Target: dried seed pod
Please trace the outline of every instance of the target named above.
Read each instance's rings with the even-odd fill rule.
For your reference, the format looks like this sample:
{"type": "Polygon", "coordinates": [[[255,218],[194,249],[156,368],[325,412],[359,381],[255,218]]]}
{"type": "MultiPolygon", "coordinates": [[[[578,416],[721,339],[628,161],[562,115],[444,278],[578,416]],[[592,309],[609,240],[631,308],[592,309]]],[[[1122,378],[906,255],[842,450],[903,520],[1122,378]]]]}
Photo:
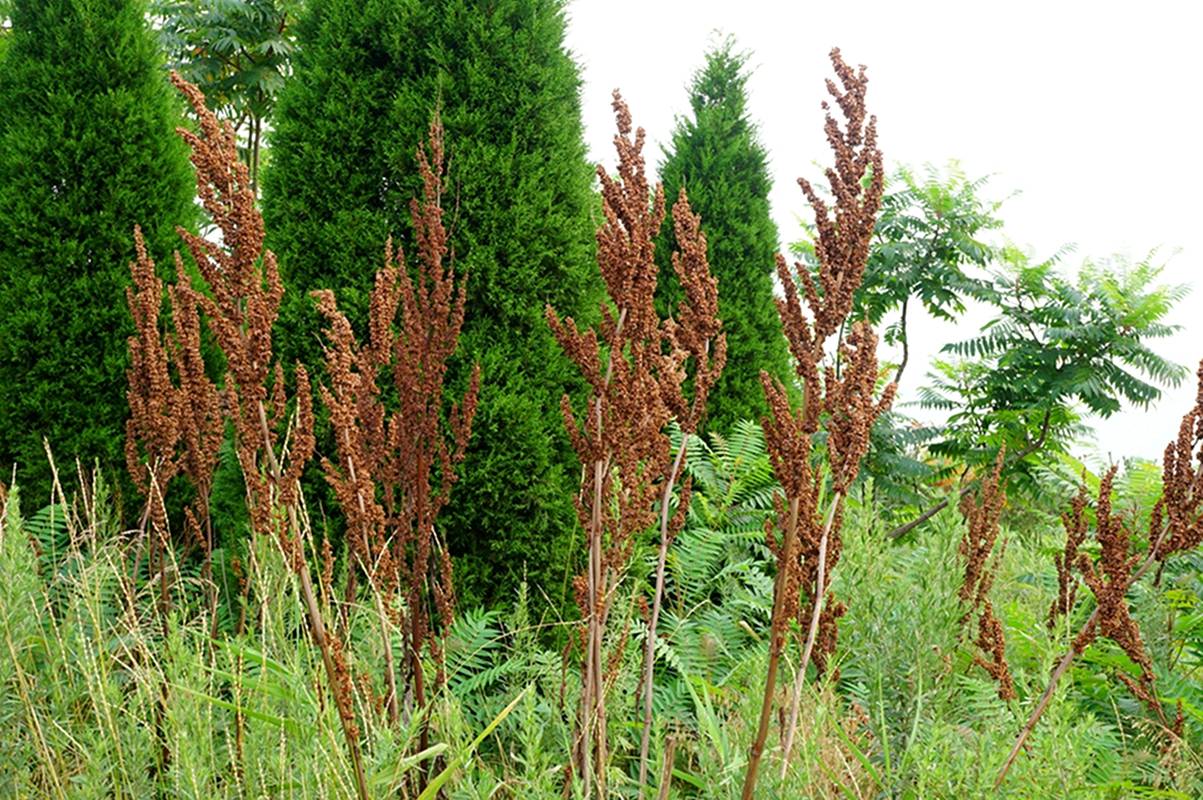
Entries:
{"type": "MultiPolygon", "coordinates": [[[[607,666],[617,664],[627,638],[620,635],[607,660],[603,655],[605,631],[615,588],[626,570],[635,535],[652,527],[661,511],[661,562],[675,532],[682,526],[690,492],[683,486],[676,514],[668,518],[667,509],[684,451],[673,457],[667,426],[674,418],[685,432],[695,431],[702,418],[707,396],[725,364],[726,344],[717,315],[717,282],[710,274],[699,218],[692,212],[683,190],[672,210],[679,249],[671,259],[685,297],[674,318],[660,320],[654,302],[657,280],[654,243],[666,213],[663,189],[648,183],[642,152],[644,130],[633,131],[629,111],[616,91],[613,104],[618,130],[614,140],[619,159],[616,177],[599,168],[605,222],[597,233],[598,263],[611,305],[603,304],[598,328],[581,331],[572,318],[563,319],[549,306],[545,313],[555,338],[591,388],[584,410],[578,415],[565,395],[561,407],[571,442],[582,464],[582,483],[575,507],[590,550],[587,572],[573,583],[585,625],[584,693],[574,762],[589,787],[595,782],[604,794],[605,740],[605,693],[607,666]]],[[[648,652],[654,635],[662,577],[658,577],[649,627],[648,652]]],[[[645,775],[648,728],[646,719],[640,770],[645,775]]],[[[645,658],[645,685],[650,683],[651,658],[645,658]]]]}
{"type": "Polygon", "coordinates": [[[966,520],[966,529],[958,550],[965,565],[965,572],[958,597],[968,605],[960,624],[965,625],[974,613],[978,613],[976,645],[980,652],[974,654],[974,663],[983,668],[996,681],[1000,698],[1006,701],[1016,697],[1005,649],[1005,639],[1002,625],[995,615],[989,594],[1006,548],[1005,544],[992,558],[999,531],[999,523],[1006,496],[1000,485],[1001,470],[1005,459],[1005,448],[1000,448],[993,470],[982,482],[977,498],[968,494],[962,499],[961,510],[966,520]]]}

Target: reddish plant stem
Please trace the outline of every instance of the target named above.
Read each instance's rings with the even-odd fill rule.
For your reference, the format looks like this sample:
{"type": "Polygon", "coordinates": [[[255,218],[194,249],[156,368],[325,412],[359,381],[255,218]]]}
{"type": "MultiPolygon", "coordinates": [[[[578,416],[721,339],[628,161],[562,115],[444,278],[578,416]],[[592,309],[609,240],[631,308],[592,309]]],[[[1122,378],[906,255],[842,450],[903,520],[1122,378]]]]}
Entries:
{"type": "MultiPolygon", "coordinates": [[[[601,495],[604,484],[604,462],[599,460],[594,463],[594,487],[592,526],[590,545],[589,588],[590,594],[589,643],[587,678],[590,703],[587,709],[585,725],[587,747],[595,752],[586,754],[584,769],[586,778],[585,799],[589,800],[591,791],[589,770],[594,768],[599,800],[605,800],[604,778],[605,760],[604,756],[606,735],[602,678],[602,641],[604,626],[602,615],[602,570],[601,495]],[[596,722],[596,747],[589,737],[592,722],[596,722]],[[590,763],[595,754],[597,761],[596,767],[590,763]]],[[[599,403],[599,426],[601,416],[599,403]]]]}
{"type": "Polygon", "coordinates": [[[662,494],[660,514],[660,540],[651,614],[649,621],[643,669],[643,696],[644,714],[640,753],[638,798],[642,800],[648,769],[648,760],[653,712],[653,689],[656,631],[662,604],[669,539],[669,505],[675,481],[685,458],[689,435],[683,432],[681,442],[662,494]]]}
{"type": "Polygon", "coordinates": [[[793,556],[800,500],[796,497],[790,499],[788,523],[784,532],[778,570],[775,580],[770,651],[764,694],[756,737],[750,750],[749,761],[741,796],[742,800],[753,800],[756,781],[771,718],[778,668],[787,629],[784,611],[787,577],[790,571],[788,565],[793,556]]]}
{"type": "Polygon", "coordinates": [[[844,497],[843,493],[837,493],[834,497],[825,519],[820,538],[815,592],[811,617],[807,637],[795,679],[783,746],[781,776],[784,780],[788,767],[788,762],[796,732],[802,690],[805,680],[806,667],[810,660],[817,635],[826,588],[826,573],[827,545],[834,521],[844,497]]]}
{"type": "MultiPolygon", "coordinates": [[[[589,546],[588,591],[590,607],[588,623],[585,686],[582,701],[583,714],[580,758],[580,766],[585,786],[584,793],[585,800],[590,800],[593,782],[590,778],[593,722],[596,717],[596,751],[597,765],[594,776],[598,789],[599,800],[604,800],[606,793],[604,770],[607,756],[604,688],[602,682],[602,639],[605,623],[603,594],[602,517],[602,494],[607,463],[605,458],[594,461],[593,489],[589,546]]],[[[627,308],[621,308],[612,338],[615,347],[621,347],[621,334],[627,315],[627,308]]],[[[615,353],[612,346],[603,385],[603,392],[611,384],[614,358],[622,357],[621,352],[615,353]]],[[[596,402],[597,436],[601,436],[603,417],[603,398],[600,393],[596,402]]]]}

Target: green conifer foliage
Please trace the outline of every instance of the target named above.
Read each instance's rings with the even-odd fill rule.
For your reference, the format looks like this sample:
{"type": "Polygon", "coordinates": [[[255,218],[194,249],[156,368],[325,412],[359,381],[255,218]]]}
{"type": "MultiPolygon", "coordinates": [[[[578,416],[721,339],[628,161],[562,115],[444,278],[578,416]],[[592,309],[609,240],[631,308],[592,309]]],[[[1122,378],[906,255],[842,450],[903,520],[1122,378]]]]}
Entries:
{"type": "MultiPolygon", "coordinates": [[[[707,238],[711,268],[719,282],[719,309],[728,344],[727,366],[708,399],[708,428],[728,431],[738,419],[758,419],[766,412],[759,375],[762,369],[784,378],[790,374],[788,353],[773,300],[773,276],[779,244],[777,229],[770,215],[768,197],[771,186],[766,155],[747,112],[745,56],[735,51],[730,40],[708,54],[705,65],[695,76],[689,92],[693,117],[679,119],[660,175],[668,198],[675,198],[682,187],[686,188],[693,210],[700,215],[707,238]]],[[[658,245],[664,289],[661,294],[667,310],[674,306],[679,292],[668,259],[674,247],[671,225],[666,224],[658,245]]]]}
{"type": "MultiPolygon", "coordinates": [[[[269,239],[279,256],[290,295],[280,340],[289,352],[316,364],[318,319],[306,294],[312,288],[334,288],[351,321],[363,331],[368,295],[389,234],[408,248],[411,237],[408,203],[418,190],[414,154],[437,107],[443,119],[448,160],[448,193],[443,199],[457,270],[467,274],[468,307],[459,349],[459,383],[474,360],[481,365],[481,396],[470,449],[440,527],[457,558],[459,589],[469,603],[509,595],[523,575],[558,602],[564,595],[567,561],[576,549],[576,522],[572,502],[577,480],[559,409],[560,396],[575,380],[553,341],[543,316],[545,305],[566,306],[581,319],[595,314],[591,171],[584,154],[577,69],[562,45],[565,25],[561,0],[368,0],[315,0],[299,27],[295,74],[279,99],[271,162],[264,176],[264,207],[269,239]]],[[[462,393],[463,386],[450,381],[449,391],[462,393]]]]}
{"type": "Polygon", "coordinates": [[[103,467],[120,469],[128,407],[125,398],[126,337],[133,331],[124,296],[134,251],[133,227],[142,225],[150,251],[159,263],[169,267],[175,226],[195,221],[192,174],[183,143],[173,129],[183,122],[141,0],[16,0],[0,73],[0,387],[0,471],[7,474],[15,462],[30,497],[48,497],[49,471],[41,440],[47,437],[62,466],[71,470],[76,456],[88,467],[97,458],[103,467]]]}

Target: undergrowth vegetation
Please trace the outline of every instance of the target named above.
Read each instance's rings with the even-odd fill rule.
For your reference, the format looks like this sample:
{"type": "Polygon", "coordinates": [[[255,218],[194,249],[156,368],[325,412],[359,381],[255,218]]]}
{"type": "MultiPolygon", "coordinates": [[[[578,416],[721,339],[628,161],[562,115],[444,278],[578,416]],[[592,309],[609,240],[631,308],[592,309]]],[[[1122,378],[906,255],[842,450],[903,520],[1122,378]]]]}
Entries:
{"type": "MultiPolygon", "coordinates": [[[[934,518],[923,537],[894,544],[885,539],[871,482],[848,500],[843,553],[833,588],[848,600],[836,659],[840,679],[808,686],[788,774],[765,769],[758,796],[832,798],[913,797],[1196,797],[1203,787],[1199,729],[1203,724],[1203,559],[1196,552],[1132,591],[1132,612],[1144,631],[1163,700],[1186,709],[1185,735],[1169,748],[1156,720],[1111,677],[1136,670],[1121,649],[1104,642],[1089,647],[1075,664],[998,794],[991,788],[1021,721],[1086,612],[1047,627],[1047,610],[1058,594],[1052,554],[1064,545],[1059,527],[1002,531],[1011,540],[998,564],[992,599],[1004,628],[1018,701],[1001,701],[992,678],[973,665],[973,643],[961,635],[961,520],[952,510],[934,518]]],[[[212,638],[200,572],[179,563],[178,605],[164,634],[152,617],[154,586],[132,579],[134,556],[122,544],[102,486],[78,499],[22,515],[16,491],[7,497],[0,554],[4,658],[0,658],[0,721],[6,733],[0,792],[6,796],[149,797],[164,789],[175,797],[341,797],[355,794],[335,709],[322,698],[321,658],[304,634],[296,585],[277,549],[262,540],[246,582],[255,631],[236,634],[229,619],[212,638]],[[165,685],[172,696],[165,719],[156,723],[157,698],[165,685]],[[158,773],[160,736],[173,753],[166,774],[158,773]]],[[[757,427],[745,424],[732,437],[689,441],[694,494],[687,523],[673,546],[659,641],[653,748],[655,784],[671,780],[671,797],[737,798],[758,712],[771,604],[773,561],[762,540],[773,491],[767,454],[757,427]]],[[[423,716],[365,729],[365,770],[372,796],[406,796],[404,786],[436,765],[455,766],[448,798],[561,797],[579,679],[547,636],[576,624],[537,616],[541,603],[528,588],[508,607],[461,612],[446,635],[446,685],[429,703],[436,744],[417,750],[423,716]],[[517,699],[495,729],[475,741],[517,699]]],[[[611,792],[619,797],[633,791],[639,715],[629,700],[614,712],[631,723],[612,726],[611,792]]],[[[374,608],[361,602],[346,607],[351,666],[378,669],[384,651],[374,608]]],[[[642,664],[631,651],[614,676],[616,698],[633,698],[642,664]]],[[[1121,489],[1116,507],[1136,509],[1147,498],[1121,489]]],[[[637,563],[654,564],[655,548],[647,541],[633,555],[637,563]]],[[[616,605],[626,608],[642,588],[632,582],[616,605]]]]}
{"type": "Polygon", "coordinates": [[[85,463],[64,471],[46,447],[54,494],[46,506],[16,478],[0,495],[0,796],[65,798],[690,798],[1201,797],[1203,788],[1203,384],[1158,466],[1141,462],[1076,473],[1067,452],[1084,410],[1112,414],[1123,401],[1146,405],[1185,371],[1158,358],[1146,341],[1175,332],[1160,321],[1181,290],[1154,286],[1155,267],[1084,271],[1078,283],[972,238],[995,223],[966,180],[887,183],[863,66],[853,70],[834,49],[825,130],[833,154],[824,189],[798,181],[813,213],[813,237],[795,265],[776,257],[777,310],[794,374],[760,373],[766,418],[706,430],[706,403],[727,362],[727,335],[705,230],[684,186],[673,199],[645,173],[643,132],[615,92],[617,172],[602,168],[596,266],[608,297],[588,320],[539,309],[587,392],[568,384],[559,409],[580,466],[576,505],[575,613],[566,617],[553,587],[523,580],[515,595],[483,609],[456,604],[455,544],[440,522],[458,499],[489,362],[457,361],[475,276],[454,261],[442,122],[436,110],[414,160],[421,187],[406,235],[372,244],[384,257],[366,296],[364,331],[329,289],[289,299],[233,128],[217,121],[196,87],[173,75],[199,124],[179,131],[191,149],[208,235],[178,229],[184,248],[167,283],[134,229],[126,466],[142,504],[122,516],[117,479],[85,463]],[[927,432],[890,409],[906,366],[907,299],[951,317],[970,299],[993,301],[1000,314],[980,336],[955,345],[924,402],[954,412],[947,426],[927,432]],[[280,309],[304,304],[325,323],[323,369],[283,360],[272,343],[280,309]],[[954,248],[937,254],[948,292],[930,294],[914,232],[944,225],[928,208],[958,207],[954,248]],[[902,364],[879,362],[877,323],[902,306],[885,340],[903,345],[902,364]],[[317,463],[335,502],[307,494],[305,471],[317,463]],[[657,241],[669,223],[673,253],[658,266],[657,241]],[[882,256],[881,237],[916,240],[882,256]],[[991,278],[969,278],[962,268],[997,265],[991,278]],[[674,305],[656,289],[671,267],[674,305]],[[233,495],[241,515],[213,513],[233,495]]]}

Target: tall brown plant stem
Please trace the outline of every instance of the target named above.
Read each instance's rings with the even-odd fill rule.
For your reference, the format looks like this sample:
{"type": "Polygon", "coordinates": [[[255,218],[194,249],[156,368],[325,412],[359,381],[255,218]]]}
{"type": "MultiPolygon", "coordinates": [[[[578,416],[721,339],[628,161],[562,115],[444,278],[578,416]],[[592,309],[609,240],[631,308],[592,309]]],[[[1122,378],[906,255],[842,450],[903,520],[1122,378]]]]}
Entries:
{"type": "MultiPolygon", "coordinates": [[[[370,800],[358,742],[358,734],[350,721],[353,717],[352,700],[341,688],[343,684],[331,647],[329,638],[304,555],[304,541],[303,532],[295,504],[290,502],[285,505],[296,553],[284,554],[299,581],[311,637],[321,654],[330,689],[338,708],[341,727],[351,756],[359,800],[370,800]]],[[[263,402],[259,400],[257,408],[265,453],[271,475],[278,486],[282,483],[284,475],[271,443],[270,431],[263,402]]]]}
{"type": "MultiPolygon", "coordinates": [[[[633,129],[628,108],[615,91],[613,106],[619,131],[614,140],[619,157],[617,177],[598,166],[605,222],[597,231],[598,265],[608,293],[597,328],[582,331],[572,318],[562,318],[549,306],[546,319],[561,347],[580,370],[592,390],[579,419],[567,394],[560,401],[566,427],[582,466],[582,486],[575,505],[588,550],[587,571],[573,582],[581,614],[584,656],[578,737],[574,743],[574,765],[585,781],[584,798],[605,797],[608,756],[606,690],[626,644],[626,631],[605,658],[605,631],[614,598],[630,560],[636,536],[656,525],[657,511],[666,509],[681,465],[675,467],[668,427],[675,418],[686,433],[696,430],[709,390],[725,364],[725,340],[717,314],[717,280],[709,273],[705,236],[682,191],[671,212],[679,247],[671,261],[685,294],[673,317],[661,319],[654,302],[657,279],[654,238],[665,218],[666,205],[662,187],[649,185],[641,152],[646,133],[633,129]],[[691,397],[684,392],[687,377],[693,377],[691,397]]],[[[690,481],[684,480],[677,512],[663,525],[662,547],[667,548],[684,522],[690,481]]]]}
{"type": "MultiPolygon", "coordinates": [[[[1098,605],[1081,628],[1073,643],[1051,674],[1048,685],[1017,738],[994,783],[995,790],[1001,786],[1020,751],[1046,709],[1059,682],[1080,651],[1078,644],[1100,621],[1100,611],[1098,605]]],[[[1161,528],[1143,561],[1131,576],[1128,586],[1135,584],[1156,564],[1160,563],[1169,553],[1161,548],[1169,542],[1167,538],[1173,523],[1161,528]]],[[[1194,414],[1203,409],[1203,362],[1200,368],[1200,401],[1194,414]]],[[[1203,459],[1194,471],[1195,482],[1203,475],[1203,459]]],[[[1167,550],[1174,548],[1172,544],[1167,550]]]]}
{"type": "MultiPolygon", "coordinates": [[[[778,569],[774,583],[774,598],[769,659],[765,682],[765,686],[756,737],[750,749],[749,761],[741,796],[742,800],[753,800],[756,782],[771,719],[780,657],[788,630],[788,616],[784,612],[790,571],[783,566],[778,569]]],[[[784,531],[779,563],[783,565],[791,562],[795,545],[800,499],[796,497],[790,499],[788,523],[784,531]]]]}
{"type": "MultiPolygon", "coordinates": [[[[766,542],[777,561],[769,662],[758,732],[751,749],[742,795],[745,800],[753,797],[773,708],[780,657],[791,623],[804,617],[800,600],[806,595],[811,605],[807,639],[794,688],[790,720],[783,733],[787,750],[792,744],[806,667],[812,660],[820,674],[825,673],[836,644],[838,618],[846,608],[833,599],[824,608],[830,574],[840,556],[841,501],[856,478],[874,420],[890,405],[897,385],[891,384],[878,394],[877,338],[867,323],[857,322],[843,335],[857,289],[862,282],[883,190],[882,155],[877,146],[875,118],[867,115],[864,103],[867,81],[864,67],[854,70],[844,62],[837,47],[829,55],[839,82],[827,80],[827,89],[843,116],[842,126],[827,103],[824,128],[836,162],[826,173],[834,203],[823,200],[805,178],[798,181],[815,215],[817,271],[798,264],[792,274],[783,256],[777,255],[777,273],[785,293],[776,305],[804,392],[803,406],[795,412],[779,379],[766,373],[760,375],[770,413],[761,422],[774,473],[781,484],[781,494],[775,498],[776,516],[766,524],[766,542]],[[841,332],[837,363],[847,364],[839,370],[826,365],[826,341],[841,332]],[[813,459],[812,438],[822,429],[826,430],[825,469],[813,459]],[[819,497],[830,479],[832,500],[825,515],[820,514],[819,497]]],[[[783,776],[789,762],[783,758],[783,776]]]]}
{"type": "Polygon", "coordinates": [[[819,627],[824,596],[826,592],[826,577],[827,545],[833,524],[844,498],[844,493],[839,493],[834,496],[825,518],[820,538],[814,601],[806,639],[801,658],[795,677],[790,708],[786,724],[780,777],[784,778],[788,770],[789,759],[797,729],[801,697],[805,679],[806,667],[810,662],[819,627]]]}
{"type": "MultiPolygon", "coordinates": [[[[605,797],[604,772],[605,730],[603,690],[601,676],[601,651],[605,620],[598,612],[599,593],[602,582],[602,511],[604,480],[608,459],[600,458],[593,463],[593,488],[589,537],[588,594],[590,606],[587,633],[586,671],[584,685],[582,735],[579,759],[586,800],[591,797],[592,785],[589,746],[593,719],[597,718],[601,743],[598,759],[600,763],[597,778],[600,797],[605,797]]],[[[620,308],[613,337],[620,340],[627,317],[628,308],[620,308]]],[[[599,436],[603,429],[603,397],[599,394],[595,406],[596,425],[599,436]]],[[[604,376],[603,389],[608,389],[613,379],[615,353],[611,353],[604,376]]]]}
{"type": "Polygon", "coordinates": [[[660,539],[651,613],[648,625],[647,640],[645,646],[642,687],[644,711],[639,764],[639,792],[638,797],[642,800],[647,775],[653,712],[653,690],[655,647],[658,620],[662,605],[668,548],[670,543],[669,524],[670,517],[669,506],[675,482],[683,464],[688,445],[688,435],[683,433],[682,440],[665,484],[661,499],[660,524],[660,539]]]}

